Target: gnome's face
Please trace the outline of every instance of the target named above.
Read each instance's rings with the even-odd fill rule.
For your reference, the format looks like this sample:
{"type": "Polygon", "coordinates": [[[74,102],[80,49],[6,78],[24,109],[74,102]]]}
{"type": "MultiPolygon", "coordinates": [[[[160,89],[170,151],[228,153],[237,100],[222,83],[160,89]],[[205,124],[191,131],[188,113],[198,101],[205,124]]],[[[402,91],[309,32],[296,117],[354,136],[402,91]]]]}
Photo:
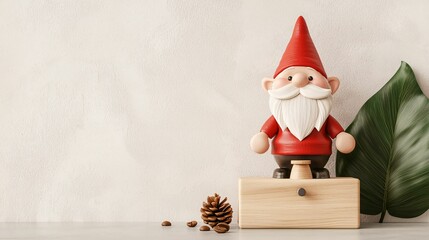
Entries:
{"type": "MultiPolygon", "coordinates": [[[[272,79],[272,87],[267,86],[264,88],[270,88],[270,90],[278,89],[288,84],[292,84],[299,88],[305,87],[308,84],[312,84],[325,89],[331,89],[328,79],[321,74],[317,71],[310,67],[304,67],[298,66],[300,67],[290,67],[284,70],[278,74],[274,81],[272,79]]],[[[268,81],[263,81],[269,85],[271,81],[268,78],[268,81]]],[[[335,90],[336,90],[338,86],[334,86],[335,90]]]]}
{"type": "Polygon", "coordinates": [[[313,68],[301,66],[294,66],[285,69],[276,76],[275,79],[265,78],[262,83],[263,87],[270,95],[270,108],[271,112],[280,126],[284,130],[288,129],[292,134],[300,140],[302,140],[310,134],[315,127],[319,131],[323,125],[331,110],[332,100],[332,96],[338,88],[339,84],[339,80],[335,77],[326,78],[320,73],[313,68]]]}

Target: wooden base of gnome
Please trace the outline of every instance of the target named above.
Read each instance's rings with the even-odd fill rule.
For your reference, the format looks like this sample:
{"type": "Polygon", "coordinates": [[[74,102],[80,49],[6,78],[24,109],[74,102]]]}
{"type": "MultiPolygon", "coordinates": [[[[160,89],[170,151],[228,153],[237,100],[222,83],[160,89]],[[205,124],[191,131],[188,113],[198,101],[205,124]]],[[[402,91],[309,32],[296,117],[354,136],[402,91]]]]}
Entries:
{"type": "MultiPolygon", "coordinates": [[[[358,179],[352,178],[306,179],[299,178],[291,179],[280,179],[253,177],[244,177],[239,179],[239,211],[238,215],[240,228],[360,228],[360,183],[358,179]]],[[[294,165],[292,178],[294,178],[297,165],[294,165]]]]}
{"type": "Polygon", "coordinates": [[[330,178],[329,171],[324,168],[332,152],[332,139],[337,138],[336,145],[337,150],[343,153],[351,153],[355,146],[355,140],[353,136],[345,132],[336,119],[330,115],[332,103],[332,96],[337,90],[339,86],[339,79],[335,77],[328,77],[309,33],[305,20],[301,15],[297,20],[291,39],[274,74],[273,78],[263,78],[262,87],[269,95],[269,105],[272,115],[266,120],[259,133],[252,137],[250,145],[253,151],[260,154],[264,153],[269,149],[271,138],[272,152],[279,166],[273,173],[273,178],[289,178],[291,170],[291,160],[311,160],[311,167],[313,178],[330,178]]]}

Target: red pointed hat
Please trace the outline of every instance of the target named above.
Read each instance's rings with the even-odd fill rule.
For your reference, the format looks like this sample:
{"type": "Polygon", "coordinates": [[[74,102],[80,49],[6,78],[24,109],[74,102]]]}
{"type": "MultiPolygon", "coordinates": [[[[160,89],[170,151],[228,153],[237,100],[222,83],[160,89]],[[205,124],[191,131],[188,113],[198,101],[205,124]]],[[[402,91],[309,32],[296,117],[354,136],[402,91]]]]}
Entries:
{"type": "Polygon", "coordinates": [[[288,45],[281,59],[278,67],[274,74],[274,78],[285,69],[292,66],[303,66],[310,67],[316,70],[324,76],[327,77],[321,61],[317,51],[312,40],[306,23],[304,18],[301,15],[297,20],[294,29],[293,34],[288,45]]]}

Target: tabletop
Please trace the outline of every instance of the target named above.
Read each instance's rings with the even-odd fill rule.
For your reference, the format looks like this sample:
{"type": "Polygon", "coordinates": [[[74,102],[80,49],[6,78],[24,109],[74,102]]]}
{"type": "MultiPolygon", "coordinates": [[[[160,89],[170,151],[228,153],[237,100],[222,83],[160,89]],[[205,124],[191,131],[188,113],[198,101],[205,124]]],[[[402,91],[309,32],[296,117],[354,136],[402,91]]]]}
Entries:
{"type": "Polygon", "coordinates": [[[259,239],[281,240],[302,239],[315,239],[319,240],[328,239],[330,240],[335,239],[349,240],[360,239],[387,239],[391,240],[400,239],[429,239],[429,223],[363,223],[360,229],[241,229],[236,225],[232,225],[230,231],[223,234],[219,234],[213,231],[205,232],[199,231],[200,222],[195,228],[188,228],[184,222],[177,223],[173,222],[171,227],[162,227],[160,223],[0,223],[0,239],[77,239],[82,240],[89,239],[94,240],[101,239],[105,240],[114,239],[152,239],[150,240],[163,239],[185,240],[194,239],[222,239],[226,240],[231,239],[244,239],[248,240],[259,239]]]}

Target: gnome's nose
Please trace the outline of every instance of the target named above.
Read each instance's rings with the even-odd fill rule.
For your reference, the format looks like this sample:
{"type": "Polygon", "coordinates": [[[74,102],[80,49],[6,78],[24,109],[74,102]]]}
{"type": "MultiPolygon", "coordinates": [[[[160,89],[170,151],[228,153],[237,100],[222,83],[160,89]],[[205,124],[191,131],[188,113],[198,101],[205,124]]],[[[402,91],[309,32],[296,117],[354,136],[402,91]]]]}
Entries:
{"type": "Polygon", "coordinates": [[[292,83],[295,87],[300,88],[301,88],[307,85],[308,84],[308,80],[306,75],[301,73],[298,73],[294,75],[292,79],[292,83]]]}

